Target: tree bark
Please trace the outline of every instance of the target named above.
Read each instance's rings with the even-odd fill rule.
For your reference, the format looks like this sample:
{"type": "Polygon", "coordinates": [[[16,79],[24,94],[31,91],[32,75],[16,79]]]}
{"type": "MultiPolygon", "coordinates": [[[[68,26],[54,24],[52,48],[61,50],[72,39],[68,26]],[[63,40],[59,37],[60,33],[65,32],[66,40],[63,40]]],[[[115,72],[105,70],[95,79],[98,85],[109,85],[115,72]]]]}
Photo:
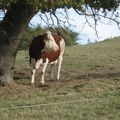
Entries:
{"type": "Polygon", "coordinates": [[[30,20],[31,18],[35,13],[36,12],[34,7],[26,2],[26,0],[17,0],[17,2],[15,3],[11,3],[11,7],[7,10],[7,13],[6,13],[4,18],[3,19],[0,23],[0,84],[1,86],[10,85],[12,83],[13,79],[13,73],[14,67],[16,56],[17,51],[20,40],[21,34],[24,30],[24,29],[30,20]]]}

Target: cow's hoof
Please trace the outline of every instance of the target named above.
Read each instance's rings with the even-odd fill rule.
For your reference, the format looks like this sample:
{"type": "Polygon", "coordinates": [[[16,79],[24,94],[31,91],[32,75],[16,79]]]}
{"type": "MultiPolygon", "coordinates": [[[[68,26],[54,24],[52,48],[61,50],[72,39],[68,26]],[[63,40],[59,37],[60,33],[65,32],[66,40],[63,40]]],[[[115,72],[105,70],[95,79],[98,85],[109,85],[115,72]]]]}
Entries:
{"type": "Polygon", "coordinates": [[[34,83],[30,83],[31,86],[34,86],[34,83]]]}
{"type": "Polygon", "coordinates": [[[39,83],[42,85],[46,84],[42,81],[39,83]]]}
{"type": "Polygon", "coordinates": [[[48,80],[51,82],[54,82],[54,80],[52,79],[48,80]]]}
{"type": "Polygon", "coordinates": [[[56,81],[59,81],[58,77],[57,79],[56,77],[56,81]]]}
{"type": "Polygon", "coordinates": [[[39,87],[46,88],[48,88],[50,86],[46,84],[39,84],[39,87]]]}

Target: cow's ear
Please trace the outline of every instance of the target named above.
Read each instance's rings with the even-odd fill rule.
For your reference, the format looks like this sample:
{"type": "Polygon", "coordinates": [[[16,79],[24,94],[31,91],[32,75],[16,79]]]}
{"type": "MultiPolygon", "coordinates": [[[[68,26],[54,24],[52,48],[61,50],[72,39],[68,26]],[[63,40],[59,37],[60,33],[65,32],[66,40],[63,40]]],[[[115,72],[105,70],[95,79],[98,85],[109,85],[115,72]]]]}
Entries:
{"type": "Polygon", "coordinates": [[[46,31],[47,39],[50,39],[51,37],[51,31],[49,30],[46,31]]]}
{"type": "Polygon", "coordinates": [[[45,33],[43,36],[43,40],[45,43],[47,39],[48,41],[48,35],[45,33]]]}
{"type": "Polygon", "coordinates": [[[44,38],[43,42],[45,43],[46,40],[44,38]]]}

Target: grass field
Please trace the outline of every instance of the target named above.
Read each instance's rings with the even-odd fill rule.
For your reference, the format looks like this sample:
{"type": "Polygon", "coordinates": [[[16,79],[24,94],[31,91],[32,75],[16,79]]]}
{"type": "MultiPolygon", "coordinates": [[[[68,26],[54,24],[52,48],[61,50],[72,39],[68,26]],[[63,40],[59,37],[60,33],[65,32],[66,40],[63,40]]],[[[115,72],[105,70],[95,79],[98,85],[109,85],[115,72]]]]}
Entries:
{"type": "Polygon", "coordinates": [[[115,39],[98,43],[81,46],[77,46],[67,47],[66,49],[62,66],[61,77],[60,81],[55,81],[53,82],[49,81],[49,68],[45,77],[46,81],[46,86],[42,87],[39,86],[39,71],[36,76],[36,81],[34,86],[29,85],[31,76],[28,59],[28,51],[19,51],[16,59],[15,72],[14,78],[16,82],[12,86],[8,87],[0,88],[0,120],[120,120],[120,38],[115,38],[115,39]]]}

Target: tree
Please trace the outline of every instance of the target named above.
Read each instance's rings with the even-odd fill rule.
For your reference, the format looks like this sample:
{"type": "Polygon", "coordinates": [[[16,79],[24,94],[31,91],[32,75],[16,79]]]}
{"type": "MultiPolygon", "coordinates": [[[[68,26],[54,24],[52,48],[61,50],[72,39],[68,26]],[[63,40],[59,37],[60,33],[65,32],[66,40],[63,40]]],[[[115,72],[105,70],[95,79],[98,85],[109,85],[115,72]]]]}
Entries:
{"type": "MultiPolygon", "coordinates": [[[[96,20],[97,22],[96,15],[98,18],[98,10],[99,12],[100,8],[103,8],[104,17],[108,11],[115,11],[116,9],[119,5],[119,0],[58,0],[60,1],[56,0],[0,0],[0,9],[5,12],[4,13],[5,15],[0,23],[0,85],[2,85],[2,86],[11,84],[13,79],[13,74],[14,66],[16,55],[18,48],[18,46],[20,42],[21,34],[25,29],[31,18],[39,11],[44,14],[47,12],[50,13],[51,21],[52,19],[52,14],[57,20],[58,24],[60,23],[59,18],[57,18],[56,11],[59,8],[64,8],[65,10],[71,8],[73,8],[79,15],[83,14],[87,16],[93,16],[96,24],[96,20]],[[88,10],[88,7],[91,8],[92,12],[93,13],[89,15],[86,11],[88,10]]],[[[110,18],[110,19],[115,21],[118,25],[118,21],[115,20],[115,19],[110,18]]],[[[67,12],[66,15],[67,17],[67,12]]]]}

